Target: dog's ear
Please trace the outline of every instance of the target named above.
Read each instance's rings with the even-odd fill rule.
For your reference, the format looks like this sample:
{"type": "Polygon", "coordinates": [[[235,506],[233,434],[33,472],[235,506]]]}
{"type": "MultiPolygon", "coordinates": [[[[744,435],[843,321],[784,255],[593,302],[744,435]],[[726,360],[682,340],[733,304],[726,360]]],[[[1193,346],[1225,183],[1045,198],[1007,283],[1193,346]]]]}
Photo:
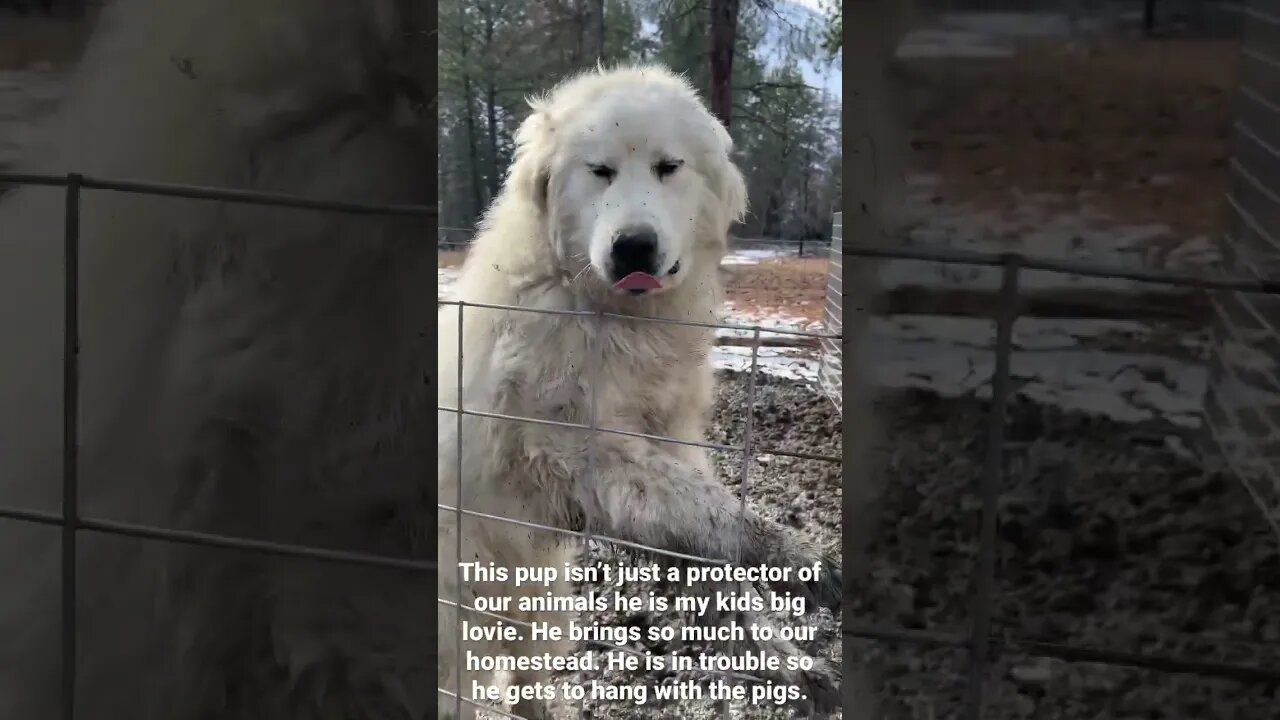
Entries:
{"type": "Polygon", "coordinates": [[[715,177],[713,181],[714,191],[720,200],[725,214],[725,223],[726,227],[745,218],[748,208],[747,190],[744,176],[733,161],[733,142],[731,136],[717,120],[716,125],[716,133],[722,152],[717,155],[715,177]]]}
{"type": "Polygon", "coordinates": [[[744,177],[742,173],[730,158],[726,157],[721,174],[721,190],[720,194],[725,204],[729,223],[740,222],[745,218],[748,208],[747,190],[744,177]]]}
{"type": "Polygon", "coordinates": [[[541,159],[530,155],[516,159],[511,168],[510,181],[514,189],[532,201],[539,211],[545,213],[547,209],[550,178],[550,169],[541,159]]]}
{"type": "Polygon", "coordinates": [[[530,101],[533,113],[522,122],[515,134],[516,152],[510,170],[509,179],[512,189],[530,199],[542,213],[547,209],[550,178],[550,152],[554,131],[551,120],[539,101],[530,101]]]}

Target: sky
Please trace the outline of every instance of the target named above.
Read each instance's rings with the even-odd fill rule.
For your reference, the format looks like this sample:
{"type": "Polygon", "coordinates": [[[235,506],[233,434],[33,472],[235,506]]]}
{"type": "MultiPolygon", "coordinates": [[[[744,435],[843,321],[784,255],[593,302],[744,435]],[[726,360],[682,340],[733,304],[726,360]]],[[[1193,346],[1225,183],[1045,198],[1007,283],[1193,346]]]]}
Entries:
{"type": "MultiPolygon", "coordinates": [[[[841,76],[841,60],[839,56],[834,62],[817,63],[803,62],[800,68],[806,83],[814,87],[825,89],[834,98],[842,98],[841,76]]],[[[779,0],[778,13],[794,22],[806,20],[825,23],[826,16],[821,5],[821,0],[779,0]]],[[[782,49],[778,46],[781,38],[766,38],[764,57],[766,64],[772,66],[780,64],[782,57],[782,49]]],[[[656,27],[646,19],[643,23],[645,33],[656,33],[656,27]]],[[[774,24],[778,26],[777,32],[783,32],[781,22],[775,19],[774,24]]]]}
{"type": "Polygon", "coordinates": [[[821,14],[824,10],[821,4],[820,0],[787,0],[793,4],[805,7],[821,14]]]}
{"type": "MultiPolygon", "coordinates": [[[[809,85],[825,89],[830,94],[836,98],[842,98],[841,75],[841,59],[839,55],[834,62],[813,63],[807,62],[801,63],[800,68],[802,74],[809,85]]],[[[805,19],[825,24],[826,15],[821,6],[819,0],[783,0],[779,4],[778,13],[793,22],[798,24],[805,19]]],[[[770,49],[779,54],[780,61],[781,48],[770,49]]],[[[766,63],[770,58],[770,53],[766,51],[766,63]]],[[[766,45],[772,44],[767,37],[766,45]]],[[[779,41],[775,38],[773,44],[779,41]]],[[[782,21],[777,21],[780,26],[782,21]]]]}

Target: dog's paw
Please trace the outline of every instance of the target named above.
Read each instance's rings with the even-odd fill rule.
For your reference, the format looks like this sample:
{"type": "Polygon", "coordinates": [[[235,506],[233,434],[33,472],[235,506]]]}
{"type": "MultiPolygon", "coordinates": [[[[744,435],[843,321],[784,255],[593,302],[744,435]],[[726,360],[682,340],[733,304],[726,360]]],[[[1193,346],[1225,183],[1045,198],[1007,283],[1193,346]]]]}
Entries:
{"type": "Polygon", "coordinates": [[[835,613],[840,610],[843,597],[843,578],[841,561],[828,553],[823,553],[817,563],[820,567],[818,576],[811,582],[806,584],[812,602],[819,607],[827,608],[835,613]]]}
{"type": "Polygon", "coordinates": [[[807,560],[801,560],[793,567],[790,580],[776,584],[772,589],[776,592],[786,592],[805,599],[805,612],[810,612],[819,607],[830,609],[834,614],[840,610],[842,601],[843,579],[841,562],[829,553],[816,553],[807,560]],[[810,571],[816,568],[817,572],[811,577],[810,571]],[[802,581],[801,576],[808,579],[802,581]]]}
{"type": "Polygon", "coordinates": [[[802,697],[791,705],[794,717],[808,718],[828,715],[840,709],[842,704],[841,689],[842,678],[840,669],[821,659],[816,659],[813,667],[806,671],[796,671],[787,675],[784,681],[798,687],[802,697]]]}

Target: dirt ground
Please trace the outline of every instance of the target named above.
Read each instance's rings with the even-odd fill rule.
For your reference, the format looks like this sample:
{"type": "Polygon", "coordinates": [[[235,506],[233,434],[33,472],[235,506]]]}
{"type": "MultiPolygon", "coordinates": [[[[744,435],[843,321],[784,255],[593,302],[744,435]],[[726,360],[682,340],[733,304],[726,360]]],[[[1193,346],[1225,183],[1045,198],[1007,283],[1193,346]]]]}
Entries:
{"type": "Polygon", "coordinates": [[[438,262],[438,267],[443,268],[459,267],[465,257],[465,253],[458,251],[448,251],[442,250],[437,252],[438,262]]]}
{"type": "Polygon", "coordinates": [[[824,298],[829,260],[817,257],[772,259],[756,265],[731,265],[726,268],[726,280],[727,300],[739,308],[752,308],[754,312],[800,318],[810,322],[823,320],[824,298]]]}
{"type": "Polygon", "coordinates": [[[999,213],[1013,211],[1016,194],[1053,194],[1061,211],[1092,206],[1125,225],[1167,224],[1176,238],[1215,233],[1223,221],[1226,166],[1238,44],[1221,40],[1116,38],[1074,43],[1063,40],[1027,42],[1014,59],[913,61],[904,66],[913,114],[911,172],[935,174],[939,180],[933,204],[964,204],[999,213]]]}

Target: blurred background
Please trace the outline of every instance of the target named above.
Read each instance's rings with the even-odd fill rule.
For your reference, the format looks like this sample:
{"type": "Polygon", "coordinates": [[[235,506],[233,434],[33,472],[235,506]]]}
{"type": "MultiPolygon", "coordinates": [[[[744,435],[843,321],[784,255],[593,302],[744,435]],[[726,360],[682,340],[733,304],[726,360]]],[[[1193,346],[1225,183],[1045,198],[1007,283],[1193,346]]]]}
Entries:
{"type": "MultiPolygon", "coordinates": [[[[1195,290],[1119,279],[1022,271],[1012,339],[1009,402],[998,488],[987,645],[997,650],[983,669],[982,718],[1269,718],[1277,714],[1280,659],[1280,488],[1274,472],[1278,304],[1267,296],[1195,290]]],[[[872,91],[898,109],[874,141],[904,152],[875,224],[844,227],[849,241],[883,246],[1000,252],[1199,277],[1267,277],[1280,246],[1280,13],[1275,3],[1115,0],[1021,2],[925,0],[918,2],[872,91]]],[[[884,470],[864,579],[845,618],[864,639],[845,667],[875,667],[884,717],[974,717],[970,654],[982,567],[980,535],[987,438],[1001,269],[904,260],[866,261],[846,256],[845,278],[858,271],[879,291],[858,349],[877,390],[884,470]]],[[[862,60],[848,41],[846,73],[862,60]]]]}

